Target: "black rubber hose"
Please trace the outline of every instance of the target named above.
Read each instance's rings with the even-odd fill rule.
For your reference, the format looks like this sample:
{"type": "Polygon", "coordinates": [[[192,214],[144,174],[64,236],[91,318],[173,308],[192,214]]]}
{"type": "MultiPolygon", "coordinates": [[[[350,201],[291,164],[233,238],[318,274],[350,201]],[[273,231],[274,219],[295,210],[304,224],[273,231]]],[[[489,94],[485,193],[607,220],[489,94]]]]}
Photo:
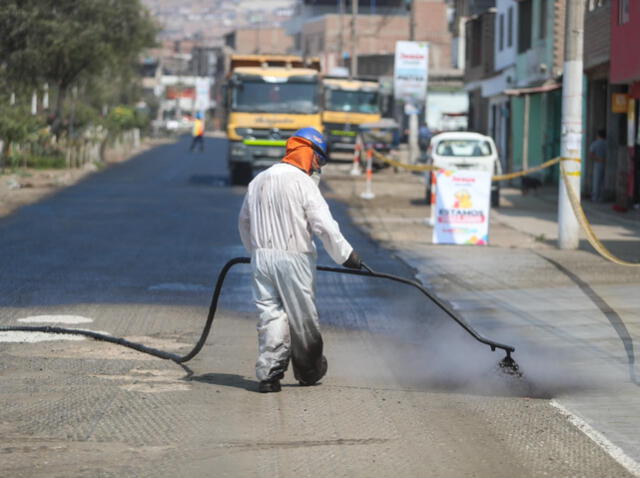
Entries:
{"type": "MultiPolygon", "coordinates": [[[[177,363],[184,363],[192,359],[200,352],[206,341],[211,330],[223,284],[229,269],[237,264],[250,264],[250,258],[244,257],[237,257],[227,262],[219,273],[210,305],[206,322],[198,341],[191,351],[183,356],[145,346],[142,344],[88,330],[63,328],[48,326],[0,326],[0,331],[14,331],[37,332],[60,334],[82,335],[98,340],[112,343],[123,346],[164,359],[171,360],[177,363]]],[[[317,270],[338,273],[387,279],[413,286],[419,290],[430,299],[473,337],[478,341],[491,347],[494,352],[497,347],[507,352],[507,358],[511,360],[510,354],[515,351],[514,347],[496,342],[486,338],[478,333],[468,324],[447,307],[444,303],[415,281],[389,274],[376,272],[363,263],[364,271],[360,270],[322,266],[317,266],[317,270]]]]}
{"type": "Polygon", "coordinates": [[[487,345],[493,350],[497,348],[504,350],[506,352],[511,353],[515,351],[515,347],[508,345],[499,343],[491,340],[483,336],[472,328],[468,323],[458,316],[444,303],[417,282],[401,277],[385,273],[381,273],[374,271],[367,265],[363,261],[362,266],[366,271],[321,266],[317,266],[318,270],[343,273],[387,279],[413,286],[424,294],[474,338],[478,341],[487,345]]]}
{"type": "Polygon", "coordinates": [[[41,332],[46,333],[76,335],[86,336],[97,340],[112,343],[130,348],[163,359],[171,360],[179,364],[184,363],[192,359],[200,352],[206,341],[211,330],[223,284],[227,274],[230,268],[237,264],[250,263],[250,259],[246,257],[239,257],[230,260],[223,267],[218,276],[216,284],[210,305],[206,322],[198,341],[191,351],[183,356],[164,351],[146,346],[142,344],[88,330],[63,328],[59,327],[45,326],[0,326],[0,332],[7,331],[41,332]]]}
{"type": "Polygon", "coordinates": [[[225,264],[218,276],[215,289],[212,298],[205,326],[198,341],[192,350],[187,354],[175,361],[183,363],[188,361],[195,357],[201,350],[205,343],[211,330],[223,284],[227,274],[230,268],[237,264],[250,264],[250,258],[246,257],[239,257],[232,259],[225,264]]]}

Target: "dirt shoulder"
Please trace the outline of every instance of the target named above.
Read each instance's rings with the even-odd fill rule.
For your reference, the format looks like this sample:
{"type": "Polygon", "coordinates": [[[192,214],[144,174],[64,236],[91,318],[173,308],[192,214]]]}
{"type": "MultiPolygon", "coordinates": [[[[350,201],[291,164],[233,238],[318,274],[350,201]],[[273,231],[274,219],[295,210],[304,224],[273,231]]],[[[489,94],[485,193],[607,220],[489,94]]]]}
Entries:
{"type": "Polygon", "coordinates": [[[22,206],[32,204],[61,189],[77,183],[87,176],[105,168],[112,164],[116,164],[130,159],[140,153],[173,140],[166,138],[144,139],[141,145],[123,156],[108,155],[108,159],[104,164],[87,163],[83,167],[74,169],[50,169],[46,170],[20,169],[4,174],[0,174],[0,218],[7,216],[22,206]]]}

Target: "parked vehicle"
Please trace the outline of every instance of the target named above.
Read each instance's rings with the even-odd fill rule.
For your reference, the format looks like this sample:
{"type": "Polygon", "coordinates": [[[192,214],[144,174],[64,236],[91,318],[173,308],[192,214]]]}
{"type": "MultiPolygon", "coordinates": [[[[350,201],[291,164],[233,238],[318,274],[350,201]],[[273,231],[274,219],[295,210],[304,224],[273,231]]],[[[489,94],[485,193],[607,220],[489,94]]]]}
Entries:
{"type": "MultiPolygon", "coordinates": [[[[427,162],[437,167],[451,170],[470,169],[489,172],[493,175],[498,175],[502,173],[502,169],[495,143],[491,137],[472,132],[445,132],[433,136],[427,153],[427,162]]],[[[491,207],[499,207],[500,197],[499,199],[500,188],[498,182],[492,182],[491,191],[491,207]]],[[[431,177],[428,173],[426,196],[428,203],[431,195],[431,177]]]]}
{"type": "Polygon", "coordinates": [[[313,127],[322,131],[319,64],[319,59],[280,55],[231,55],[226,91],[226,126],[229,143],[228,163],[232,184],[248,184],[256,170],[265,168],[279,161],[284,156],[286,140],[301,127],[313,127]]]}
{"type": "Polygon", "coordinates": [[[369,79],[352,79],[337,77],[325,77],[323,81],[324,91],[324,109],[322,116],[325,134],[330,151],[341,152],[354,152],[356,138],[360,128],[363,124],[379,121],[381,117],[380,110],[379,82],[369,79]]]}

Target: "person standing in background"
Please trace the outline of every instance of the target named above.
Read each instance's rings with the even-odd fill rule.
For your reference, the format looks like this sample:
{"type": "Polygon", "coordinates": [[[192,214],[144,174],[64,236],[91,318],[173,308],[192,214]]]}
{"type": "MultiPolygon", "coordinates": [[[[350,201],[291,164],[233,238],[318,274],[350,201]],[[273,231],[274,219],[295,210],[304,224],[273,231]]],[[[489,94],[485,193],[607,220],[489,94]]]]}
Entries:
{"type": "Polygon", "coordinates": [[[433,135],[429,127],[425,124],[420,126],[418,134],[419,146],[422,155],[426,155],[426,154],[431,138],[433,135]]]}
{"type": "Polygon", "coordinates": [[[606,131],[602,129],[597,132],[597,139],[592,142],[589,148],[589,157],[592,162],[593,166],[592,191],[591,198],[592,202],[602,202],[604,176],[607,152],[606,131]]]}
{"type": "Polygon", "coordinates": [[[196,115],[195,120],[193,126],[192,135],[193,139],[190,147],[190,151],[193,152],[197,143],[199,143],[200,152],[204,152],[204,121],[202,118],[202,113],[198,112],[196,115]]]}

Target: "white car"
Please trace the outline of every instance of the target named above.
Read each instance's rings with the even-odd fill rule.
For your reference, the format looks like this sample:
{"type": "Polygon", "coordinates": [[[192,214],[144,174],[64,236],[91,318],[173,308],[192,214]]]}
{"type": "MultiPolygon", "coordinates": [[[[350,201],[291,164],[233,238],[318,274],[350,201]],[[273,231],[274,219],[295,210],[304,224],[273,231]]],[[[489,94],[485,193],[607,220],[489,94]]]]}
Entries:
{"type": "MultiPolygon", "coordinates": [[[[472,132],[447,132],[434,135],[431,139],[427,154],[427,163],[442,168],[452,170],[469,169],[487,171],[494,175],[502,174],[502,169],[495,143],[491,137],[472,132]]],[[[491,197],[491,207],[499,207],[499,182],[492,182],[491,197]]],[[[430,200],[430,175],[427,179],[427,200],[430,200]]]]}

